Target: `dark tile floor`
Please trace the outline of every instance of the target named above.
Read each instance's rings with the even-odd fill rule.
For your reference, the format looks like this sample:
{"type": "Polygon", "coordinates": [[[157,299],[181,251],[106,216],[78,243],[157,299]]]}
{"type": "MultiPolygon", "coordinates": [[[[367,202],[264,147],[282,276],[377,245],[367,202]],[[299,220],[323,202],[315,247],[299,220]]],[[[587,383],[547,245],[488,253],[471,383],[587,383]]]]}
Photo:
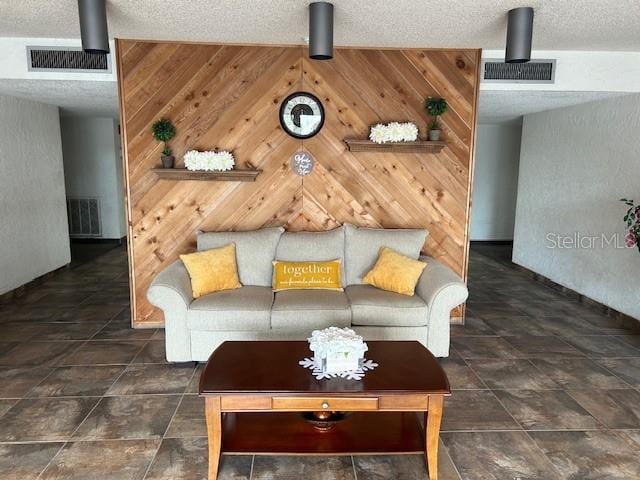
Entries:
{"type": "MultiPolygon", "coordinates": [[[[206,443],[202,401],[195,395],[200,368],[193,364],[167,365],[164,361],[163,331],[129,329],[127,270],[124,249],[117,248],[87,263],[77,265],[10,303],[0,304],[0,479],[43,480],[206,479],[206,443]]],[[[486,249],[472,251],[467,325],[452,327],[452,355],[442,361],[455,391],[446,404],[440,454],[441,480],[586,479],[640,479],[640,332],[622,328],[616,322],[532,280],[486,249]]],[[[278,479],[335,480],[424,479],[426,474],[422,456],[313,458],[285,457],[224,457],[220,479],[278,479]]]]}

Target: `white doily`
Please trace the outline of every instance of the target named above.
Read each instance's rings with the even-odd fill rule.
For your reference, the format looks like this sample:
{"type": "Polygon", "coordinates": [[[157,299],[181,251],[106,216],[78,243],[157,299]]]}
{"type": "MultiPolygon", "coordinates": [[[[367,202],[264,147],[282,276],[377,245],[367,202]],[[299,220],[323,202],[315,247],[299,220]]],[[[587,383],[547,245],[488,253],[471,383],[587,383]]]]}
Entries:
{"type": "Polygon", "coordinates": [[[328,373],[324,372],[320,369],[316,368],[313,358],[305,358],[298,363],[304,368],[312,370],[312,375],[318,380],[336,378],[338,377],[350,380],[361,380],[367,371],[375,369],[378,365],[378,364],[368,359],[364,359],[358,369],[336,373],[328,373]]]}

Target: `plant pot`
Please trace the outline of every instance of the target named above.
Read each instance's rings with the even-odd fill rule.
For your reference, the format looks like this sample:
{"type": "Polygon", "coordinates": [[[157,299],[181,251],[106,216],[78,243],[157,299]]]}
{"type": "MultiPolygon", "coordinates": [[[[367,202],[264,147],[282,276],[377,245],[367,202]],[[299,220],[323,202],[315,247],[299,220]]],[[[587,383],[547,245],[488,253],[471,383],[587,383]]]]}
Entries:
{"type": "Polygon", "coordinates": [[[175,157],[172,155],[166,156],[168,155],[165,155],[161,156],[162,167],[165,168],[173,168],[174,166],[175,157]]]}
{"type": "Polygon", "coordinates": [[[441,130],[437,129],[438,130],[434,129],[428,131],[428,137],[429,141],[439,141],[441,136],[441,130]]]}

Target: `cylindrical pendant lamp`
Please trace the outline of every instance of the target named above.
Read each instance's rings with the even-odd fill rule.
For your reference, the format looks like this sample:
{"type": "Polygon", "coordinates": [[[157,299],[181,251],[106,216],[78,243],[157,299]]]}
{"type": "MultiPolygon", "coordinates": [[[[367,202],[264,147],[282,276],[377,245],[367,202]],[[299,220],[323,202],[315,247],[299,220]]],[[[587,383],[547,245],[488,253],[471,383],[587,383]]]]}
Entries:
{"type": "Polygon", "coordinates": [[[106,0],[78,0],[79,13],[82,47],[85,52],[95,54],[105,54],[110,53],[106,10],[106,0]]]}
{"type": "Polygon", "coordinates": [[[326,2],[314,2],[309,5],[309,57],[316,60],[326,60],[333,58],[333,13],[334,7],[332,3],[326,2]]]}
{"type": "Polygon", "coordinates": [[[524,63],[530,61],[531,55],[533,24],[534,10],[530,7],[522,7],[513,9],[508,12],[508,17],[507,36],[505,58],[505,63],[524,63]]]}

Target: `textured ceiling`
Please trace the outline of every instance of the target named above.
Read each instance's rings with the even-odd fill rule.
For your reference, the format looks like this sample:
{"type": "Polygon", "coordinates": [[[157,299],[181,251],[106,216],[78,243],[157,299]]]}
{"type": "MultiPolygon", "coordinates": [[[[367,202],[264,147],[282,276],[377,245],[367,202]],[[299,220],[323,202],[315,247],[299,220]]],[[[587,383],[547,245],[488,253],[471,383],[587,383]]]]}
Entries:
{"type": "Polygon", "coordinates": [[[507,122],[526,114],[533,113],[585,103],[598,100],[620,96],[626,94],[613,92],[579,92],[557,91],[484,91],[480,92],[478,113],[480,123],[498,123],[507,122]]]}
{"type": "Polygon", "coordinates": [[[62,114],[118,117],[117,87],[115,82],[79,81],[47,80],[0,79],[0,94],[29,99],[59,106],[62,114]]]}
{"type": "MultiPolygon", "coordinates": [[[[527,5],[535,7],[534,49],[577,50],[623,50],[640,51],[640,36],[637,31],[640,20],[640,0],[604,1],[600,0],[361,0],[335,0],[335,41],[337,45],[428,47],[465,47],[504,48],[506,13],[510,8],[527,5]]],[[[213,41],[247,43],[302,43],[307,34],[307,0],[107,0],[110,34],[115,37],[131,38],[213,41]]],[[[79,37],[76,0],[0,0],[0,36],[22,36],[72,38],[79,37]]]]}

